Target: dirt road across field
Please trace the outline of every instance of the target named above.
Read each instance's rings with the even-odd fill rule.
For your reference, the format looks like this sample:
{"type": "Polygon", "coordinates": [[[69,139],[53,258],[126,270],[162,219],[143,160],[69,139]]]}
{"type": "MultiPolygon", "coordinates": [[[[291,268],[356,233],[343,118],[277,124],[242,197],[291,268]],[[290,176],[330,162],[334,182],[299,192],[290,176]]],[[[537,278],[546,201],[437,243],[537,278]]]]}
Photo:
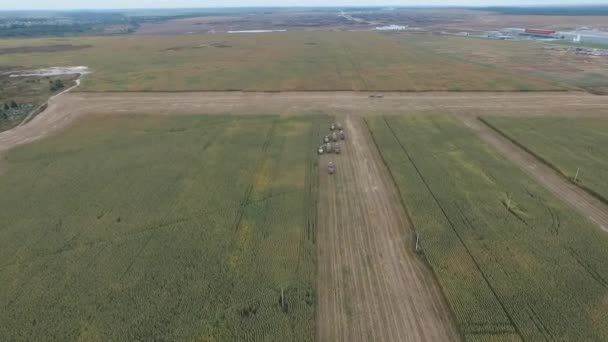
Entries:
{"type": "Polygon", "coordinates": [[[473,116],[458,116],[464,124],[473,130],[481,139],[495,148],[511,161],[528,173],[542,185],[582,214],[588,218],[604,231],[608,232],[608,206],[581,188],[571,183],[558,173],[529,153],[511,142],[483,123],[473,116]]]}
{"type": "Polygon", "coordinates": [[[395,186],[373,142],[367,127],[362,118],[357,116],[342,117],[348,137],[341,155],[325,155],[321,157],[320,196],[318,207],[318,285],[317,340],[322,341],[455,341],[460,339],[450,316],[450,311],[429,269],[413,252],[410,227],[395,186]],[[328,175],[326,165],[330,160],[336,164],[337,172],[333,175],[328,175]]]}
{"type": "Polygon", "coordinates": [[[608,115],[607,98],[578,92],[568,93],[561,92],[555,93],[385,93],[383,98],[369,98],[370,93],[348,92],[306,92],[272,93],[211,92],[199,93],[84,93],[72,92],[51,99],[47,110],[39,115],[28,124],[0,134],[0,152],[21,144],[33,141],[61,129],[80,116],[95,114],[164,114],[168,115],[181,114],[272,114],[276,113],[295,114],[305,114],[313,112],[328,112],[340,114],[388,114],[392,113],[425,112],[490,115],[499,114],[521,116],[544,115],[608,115]]]}

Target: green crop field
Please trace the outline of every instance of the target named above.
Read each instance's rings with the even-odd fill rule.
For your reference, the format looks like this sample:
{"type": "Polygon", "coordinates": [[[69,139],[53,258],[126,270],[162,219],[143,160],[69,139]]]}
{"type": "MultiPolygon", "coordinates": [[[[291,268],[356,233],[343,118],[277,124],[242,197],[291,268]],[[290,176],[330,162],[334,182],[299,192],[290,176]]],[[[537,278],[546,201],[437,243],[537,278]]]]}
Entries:
{"type": "Polygon", "coordinates": [[[137,115],[133,116],[97,116],[78,122],[64,134],[12,150],[4,156],[0,190],[0,335],[4,341],[57,341],[80,340],[92,341],[215,340],[312,340],[314,327],[315,228],[317,174],[314,154],[320,125],[326,126],[327,119],[319,115],[296,118],[273,116],[192,116],[170,117],[137,115]]]}
{"type": "MultiPolygon", "coordinates": [[[[80,91],[168,91],[211,90],[290,91],[301,90],[468,91],[513,91],[562,90],[568,88],[551,80],[546,80],[500,66],[463,59],[439,53],[441,42],[458,46],[469,42],[463,38],[404,34],[391,35],[368,32],[289,32],[272,34],[165,36],[154,37],[134,36],[83,38],[57,38],[14,40],[0,40],[0,48],[13,53],[0,54],[0,66],[6,68],[12,67],[89,66],[94,73],[86,77],[80,91]],[[75,46],[64,51],[40,52],[24,49],[27,53],[15,53],[21,47],[62,45],[69,47],[70,43],[75,46]]],[[[491,47],[499,55],[512,52],[506,44],[504,50],[492,43],[491,47]]],[[[475,44],[481,49],[491,41],[475,40],[475,44]]],[[[535,48],[523,43],[518,49],[525,51],[535,48]]]]}
{"type": "Polygon", "coordinates": [[[415,228],[420,235],[423,254],[432,267],[454,313],[459,328],[465,339],[471,341],[525,340],[530,341],[602,341],[608,339],[608,264],[608,236],[554,197],[517,167],[509,163],[498,153],[485,145],[451,116],[411,116],[369,117],[368,122],[376,142],[396,182],[415,228]]]}
{"type": "Polygon", "coordinates": [[[488,117],[483,120],[560,172],[566,177],[573,181],[579,169],[579,174],[576,183],[592,192],[605,201],[608,201],[608,120],[603,118],[526,118],[488,117]]]}

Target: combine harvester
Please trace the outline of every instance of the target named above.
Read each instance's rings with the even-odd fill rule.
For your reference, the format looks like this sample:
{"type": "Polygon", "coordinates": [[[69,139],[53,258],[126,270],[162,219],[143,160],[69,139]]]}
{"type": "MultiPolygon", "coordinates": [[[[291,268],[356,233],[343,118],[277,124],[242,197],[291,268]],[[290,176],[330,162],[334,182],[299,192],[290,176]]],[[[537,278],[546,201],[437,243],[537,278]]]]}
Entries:
{"type": "Polygon", "coordinates": [[[328,165],[328,172],[331,176],[332,175],[335,173],[336,169],[335,164],[333,162],[329,162],[328,165]]]}
{"type": "MultiPolygon", "coordinates": [[[[317,151],[319,155],[335,153],[336,154],[341,154],[341,145],[337,142],[345,139],[345,135],[343,127],[340,123],[332,123],[329,128],[330,130],[330,134],[323,137],[322,145],[319,146],[317,151]]],[[[328,172],[331,176],[336,172],[336,167],[333,161],[328,162],[328,172]]]]}

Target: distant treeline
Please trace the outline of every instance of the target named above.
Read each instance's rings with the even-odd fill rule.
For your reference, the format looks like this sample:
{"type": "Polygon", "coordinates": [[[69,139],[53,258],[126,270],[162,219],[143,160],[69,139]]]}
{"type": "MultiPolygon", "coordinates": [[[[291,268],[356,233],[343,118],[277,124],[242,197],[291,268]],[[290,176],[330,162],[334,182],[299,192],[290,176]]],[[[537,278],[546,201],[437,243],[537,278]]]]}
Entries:
{"type": "Polygon", "coordinates": [[[261,8],[230,8],[226,9],[160,9],[138,10],[102,10],[80,11],[0,11],[0,38],[20,37],[71,36],[96,35],[111,35],[133,33],[142,23],[160,22],[168,20],[221,15],[257,15],[274,13],[278,11],[287,11],[291,9],[261,8]]]}
{"type": "Polygon", "coordinates": [[[73,11],[71,12],[53,12],[43,17],[36,17],[30,16],[25,12],[16,12],[13,16],[7,15],[8,11],[0,15],[0,37],[25,37],[58,36],[99,35],[128,33],[137,28],[137,22],[119,13],[91,12],[83,12],[73,11]]]}
{"type": "Polygon", "coordinates": [[[553,6],[531,7],[492,7],[478,8],[481,10],[485,10],[507,15],[534,15],[557,16],[608,16],[608,6],[604,5],[600,5],[598,6],[553,6]]]}
{"type": "Polygon", "coordinates": [[[41,17],[39,12],[18,11],[20,12],[0,12],[0,38],[15,37],[73,36],[92,35],[110,35],[130,33],[135,31],[141,23],[158,22],[173,19],[211,15],[207,13],[193,12],[171,12],[153,11],[137,13],[110,11],[77,11],[55,12],[45,12],[41,17]]]}
{"type": "Polygon", "coordinates": [[[90,24],[53,25],[37,24],[39,25],[30,25],[15,23],[8,26],[0,28],[0,37],[4,38],[17,37],[33,37],[56,36],[67,36],[90,35],[101,35],[125,33],[129,33],[134,31],[136,27],[134,26],[125,27],[119,30],[109,31],[106,30],[106,26],[97,24],[96,25],[90,24]]]}

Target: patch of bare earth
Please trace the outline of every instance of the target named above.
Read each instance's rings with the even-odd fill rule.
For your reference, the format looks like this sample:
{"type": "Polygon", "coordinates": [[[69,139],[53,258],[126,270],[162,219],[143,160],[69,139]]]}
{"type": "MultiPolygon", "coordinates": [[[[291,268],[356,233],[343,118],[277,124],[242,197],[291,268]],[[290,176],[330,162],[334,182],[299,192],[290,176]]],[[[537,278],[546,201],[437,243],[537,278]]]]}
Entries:
{"type": "Polygon", "coordinates": [[[321,156],[320,195],[318,207],[318,283],[317,340],[322,341],[452,341],[459,340],[459,336],[450,316],[450,312],[429,269],[412,251],[413,245],[409,223],[392,180],[373,142],[366,125],[359,116],[346,116],[342,118],[348,136],[341,155],[325,155],[321,156]],[[328,175],[326,166],[329,161],[333,161],[338,169],[334,175],[328,175]]]}

